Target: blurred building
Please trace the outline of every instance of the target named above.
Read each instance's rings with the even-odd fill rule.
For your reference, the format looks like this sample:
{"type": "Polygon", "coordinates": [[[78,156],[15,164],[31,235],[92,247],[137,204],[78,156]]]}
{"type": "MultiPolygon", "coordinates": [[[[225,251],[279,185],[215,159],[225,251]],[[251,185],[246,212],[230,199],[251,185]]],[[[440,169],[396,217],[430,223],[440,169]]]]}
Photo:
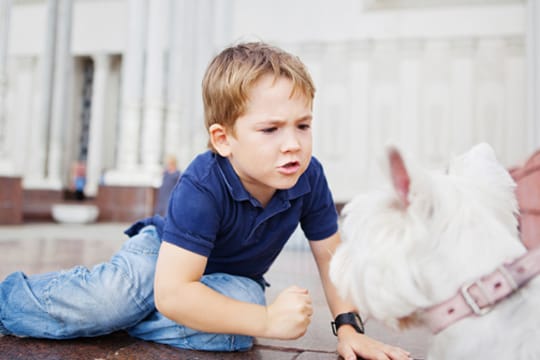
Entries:
{"type": "Polygon", "coordinates": [[[85,162],[87,178],[85,193],[99,204],[102,220],[128,221],[151,213],[165,154],[174,154],[183,166],[206,147],[207,136],[203,123],[200,81],[210,59],[226,45],[243,40],[264,40],[296,53],[308,66],[318,87],[314,108],[314,153],[323,162],[337,202],[345,202],[359,192],[378,182],[378,161],[386,143],[394,142],[426,163],[434,165],[480,141],[492,143],[500,159],[508,166],[517,164],[540,145],[540,3],[536,0],[277,0],[261,2],[246,0],[0,0],[0,205],[0,222],[17,222],[24,218],[46,216],[51,204],[62,200],[69,185],[70,166],[79,161],[85,162]]]}

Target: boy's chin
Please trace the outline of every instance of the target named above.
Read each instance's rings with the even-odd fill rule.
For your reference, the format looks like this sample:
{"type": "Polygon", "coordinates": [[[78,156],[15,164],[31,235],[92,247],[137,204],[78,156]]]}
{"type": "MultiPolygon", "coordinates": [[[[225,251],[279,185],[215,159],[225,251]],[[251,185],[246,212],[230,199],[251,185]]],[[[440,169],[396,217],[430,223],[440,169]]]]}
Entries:
{"type": "Polygon", "coordinates": [[[299,177],[293,177],[295,178],[285,179],[287,180],[276,181],[276,183],[273,187],[278,190],[288,190],[292,188],[297,184],[299,177]]]}

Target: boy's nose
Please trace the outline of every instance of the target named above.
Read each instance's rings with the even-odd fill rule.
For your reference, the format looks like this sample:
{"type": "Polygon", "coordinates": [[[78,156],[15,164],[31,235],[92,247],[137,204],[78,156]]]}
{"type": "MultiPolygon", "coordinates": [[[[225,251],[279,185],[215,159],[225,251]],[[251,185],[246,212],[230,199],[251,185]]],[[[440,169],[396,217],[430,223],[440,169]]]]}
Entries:
{"type": "Polygon", "coordinates": [[[297,150],[301,148],[300,141],[297,134],[293,131],[289,131],[285,132],[284,140],[282,146],[282,150],[285,151],[293,151],[297,150]]]}

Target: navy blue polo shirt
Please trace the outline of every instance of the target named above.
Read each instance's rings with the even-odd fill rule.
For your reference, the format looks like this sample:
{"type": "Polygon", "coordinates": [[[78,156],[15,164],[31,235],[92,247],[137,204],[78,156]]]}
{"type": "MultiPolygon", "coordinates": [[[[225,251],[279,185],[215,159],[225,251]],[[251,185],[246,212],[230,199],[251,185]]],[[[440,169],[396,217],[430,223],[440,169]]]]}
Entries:
{"type": "Polygon", "coordinates": [[[314,241],[324,239],[334,234],[338,229],[338,215],[321,164],[313,157],[308,168],[293,187],[287,190],[278,190],[264,209],[258,200],[249,194],[243,186],[228,159],[208,151],[196,157],[185,171],[172,192],[163,233],[163,240],[208,258],[205,274],[220,272],[249,277],[258,280],[263,277],[299,223],[307,238],[314,241]]]}

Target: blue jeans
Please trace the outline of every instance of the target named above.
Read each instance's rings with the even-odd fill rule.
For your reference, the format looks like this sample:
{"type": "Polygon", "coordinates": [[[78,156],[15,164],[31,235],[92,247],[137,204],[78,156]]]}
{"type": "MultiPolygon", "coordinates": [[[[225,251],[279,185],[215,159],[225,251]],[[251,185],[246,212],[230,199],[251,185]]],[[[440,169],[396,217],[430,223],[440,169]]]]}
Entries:
{"type": "MultiPolygon", "coordinates": [[[[55,339],[98,336],[125,329],[132,336],[185,349],[216,351],[242,351],[250,349],[254,338],[247,336],[203,333],[178,324],[167,318],[157,311],[154,304],[153,283],[156,261],[161,241],[154,226],[146,226],[136,235],[127,240],[121,249],[107,262],[97,265],[91,269],[76,267],[69,270],[29,276],[19,272],[9,275],[0,285],[0,334],[55,339]]],[[[221,273],[202,276],[201,282],[213,289],[229,297],[250,303],[265,304],[264,288],[257,282],[248,278],[221,273]]]]}

